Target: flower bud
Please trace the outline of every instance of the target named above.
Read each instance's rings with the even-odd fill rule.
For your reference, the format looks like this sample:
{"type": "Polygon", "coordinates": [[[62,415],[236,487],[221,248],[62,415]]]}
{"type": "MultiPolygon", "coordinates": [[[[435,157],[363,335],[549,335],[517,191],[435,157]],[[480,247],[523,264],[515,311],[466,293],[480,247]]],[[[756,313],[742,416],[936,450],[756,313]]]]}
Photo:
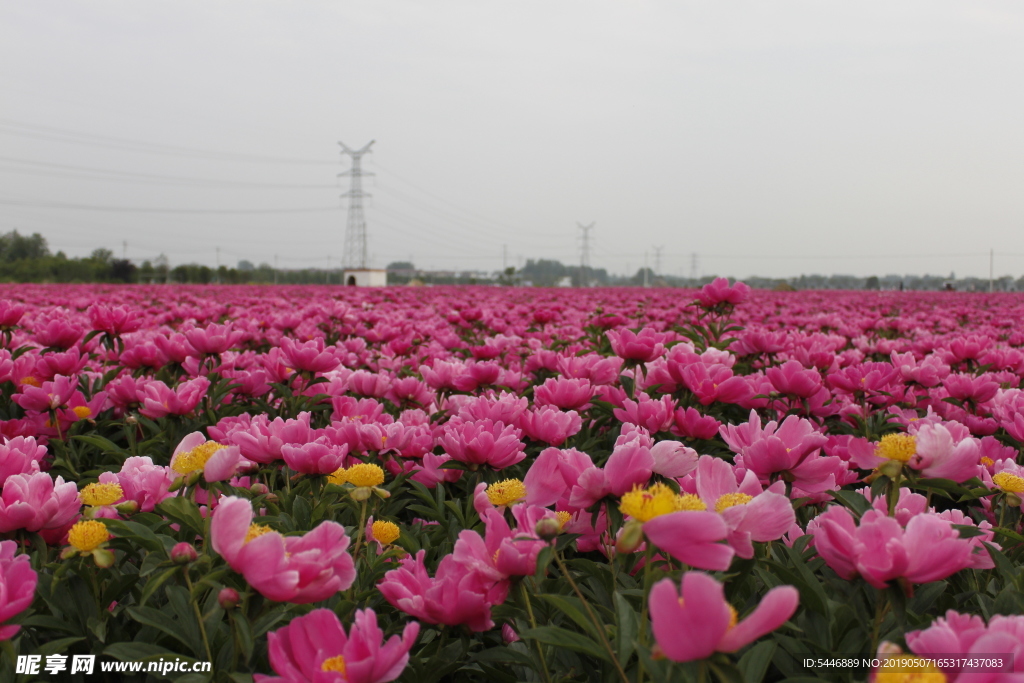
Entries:
{"type": "Polygon", "coordinates": [[[351,498],[356,501],[361,502],[368,500],[374,491],[369,487],[355,487],[350,493],[351,498]]]}
{"type": "Polygon", "coordinates": [[[232,588],[226,587],[221,590],[218,595],[218,602],[221,608],[225,610],[231,610],[239,604],[240,600],[238,592],[232,588]]]}
{"type": "Polygon", "coordinates": [[[115,556],[113,552],[104,548],[99,548],[92,551],[93,558],[97,566],[101,568],[109,568],[115,563],[115,556]]]}
{"type": "Polygon", "coordinates": [[[896,460],[889,460],[879,466],[878,469],[881,473],[891,479],[895,479],[902,471],[903,466],[903,462],[896,460]]]}
{"type": "Polygon", "coordinates": [[[129,515],[133,514],[139,510],[139,504],[133,500],[129,500],[122,503],[120,503],[114,506],[115,510],[120,514],[129,515]]]}
{"type": "Polygon", "coordinates": [[[642,524],[636,520],[630,520],[622,529],[616,542],[616,549],[618,553],[626,554],[634,552],[643,542],[643,535],[642,524]]]}
{"type": "Polygon", "coordinates": [[[128,415],[125,419],[126,424],[131,425],[137,425],[138,423],[138,418],[134,415],[128,415]]]}
{"type": "Polygon", "coordinates": [[[170,553],[171,560],[175,564],[181,565],[188,564],[195,561],[198,557],[198,553],[192,544],[185,542],[180,542],[173,547],[170,553]]]}
{"type": "Polygon", "coordinates": [[[172,483],[168,488],[168,492],[176,492],[184,486],[185,482],[184,477],[178,476],[172,483]]]}
{"type": "Polygon", "coordinates": [[[506,645],[520,640],[520,638],[512,626],[506,623],[502,627],[501,631],[503,640],[506,645]]]}
{"type": "Polygon", "coordinates": [[[1006,504],[1007,504],[1013,507],[1021,507],[1022,503],[1022,499],[1017,493],[1011,492],[1006,492],[1005,495],[1006,504]]]}
{"type": "Polygon", "coordinates": [[[198,470],[191,472],[186,476],[185,480],[186,486],[193,486],[197,484],[201,478],[203,474],[203,470],[198,470]]]}
{"type": "Polygon", "coordinates": [[[560,522],[556,519],[547,517],[538,521],[535,527],[535,534],[541,539],[548,541],[552,540],[559,536],[562,530],[560,522]]]}
{"type": "Polygon", "coordinates": [[[249,490],[252,494],[257,496],[262,495],[269,493],[269,489],[264,483],[258,482],[252,485],[249,490]]]}

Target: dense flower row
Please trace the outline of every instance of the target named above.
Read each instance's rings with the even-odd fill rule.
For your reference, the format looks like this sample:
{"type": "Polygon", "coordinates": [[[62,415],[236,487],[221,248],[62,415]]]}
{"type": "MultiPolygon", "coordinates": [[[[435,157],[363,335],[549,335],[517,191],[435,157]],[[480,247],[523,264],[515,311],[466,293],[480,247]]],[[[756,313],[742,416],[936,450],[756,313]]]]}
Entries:
{"type": "Polygon", "coordinates": [[[257,681],[546,680],[572,678],[622,680],[755,680],[810,676],[846,681],[867,671],[805,671],[805,660],[839,652],[894,658],[905,649],[919,657],[913,671],[883,664],[874,680],[1024,680],[1024,630],[1010,614],[1024,612],[1021,590],[1024,410],[1023,302],[1011,295],[868,293],[756,293],[719,279],[700,291],[425,289],[12,287],[0,302],[0,637],[9,655],[47,653],[49,645],[121,659],[180,657],[214,661],[216,678],[254,672],[257,681]],[[1016,661],[1006,672],[967,672],[943,664],[942,654],[1005,653],[1016,661]]]}

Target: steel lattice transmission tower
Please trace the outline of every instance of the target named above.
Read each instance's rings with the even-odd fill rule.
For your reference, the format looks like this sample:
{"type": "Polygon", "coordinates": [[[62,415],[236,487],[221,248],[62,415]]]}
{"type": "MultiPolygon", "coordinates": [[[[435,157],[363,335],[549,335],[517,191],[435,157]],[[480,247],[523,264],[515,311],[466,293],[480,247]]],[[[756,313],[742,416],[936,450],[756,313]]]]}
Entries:
{"type": "Polygon", "coordinates": [[[577,222],[578,228],[582,231],[581,240],[580,275],[580,286],[585,287],[589,287],[591,270],[590,259],[590,242],[589,233],[594,227],[596,223],[592,222],[591,224],[585,226],[577,222]]]}
{"type": "Polygon", "coordinates": [[[362,190],[362,177],[374,174],[363,171],[361,167],[362,156],[368,152],[375,141],[371,141],[359,150],[352,150],[343,143],[339,142],[343,153],[352,157],[352,166],[350,170],[338,175],[350,177],[350,190],[340,196],[349,198],[349,204],[342,265],[345,269],[367,269],[368,263],[366,225],[362,198],[372,196],[362,190]]]}

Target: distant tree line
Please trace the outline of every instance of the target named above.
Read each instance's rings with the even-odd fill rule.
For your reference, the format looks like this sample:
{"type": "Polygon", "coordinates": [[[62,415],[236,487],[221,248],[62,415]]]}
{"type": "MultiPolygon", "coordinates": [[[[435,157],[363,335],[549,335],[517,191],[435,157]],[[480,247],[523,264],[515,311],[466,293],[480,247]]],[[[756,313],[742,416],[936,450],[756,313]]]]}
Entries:
{"type": "MultiPolygon", "coordinates": [[[[276,269],[267,263],[254,264],[246,260],[239,261],[236,267],[222,266],[215,268],[199,264],[181,264],[172,268],[165,256],[143,261],[139,267],[127,259],[118,259],[110,249],[97,248],[87,257],[70,258],[61,251],[52,254],[45,238],[38,233],[23,235],[15,230],[0,236],[0,282],[105,283],[342,284],[343,271],[339,269],[276,269]]],[[[528,259],[521,268],[510,267],[498,272],[472,271],[430,271],[417,269],[410,261],[395,261],[387,266],[389,284],[478,284],[549,287],[566,286],[636,286],[699,287],[711,281],[714,277],[687,278],[655,273],[651,268],[641,268],[631,275],[611,275],[603,268],[584,268],[549,259],[528,259]]],[[[987,291],[990,281],[979,278],[957,278],[952,272],[948,276],[888,274],[884,276],[822,275],[815,274],[789,278],[750,277],[743,280],[752,287],[762,289],[833,290],[881,289],[987,291]]],[[[1024,291],[1024,277],[1003,276],[993,281],[996,291],[1024,291]]]]}

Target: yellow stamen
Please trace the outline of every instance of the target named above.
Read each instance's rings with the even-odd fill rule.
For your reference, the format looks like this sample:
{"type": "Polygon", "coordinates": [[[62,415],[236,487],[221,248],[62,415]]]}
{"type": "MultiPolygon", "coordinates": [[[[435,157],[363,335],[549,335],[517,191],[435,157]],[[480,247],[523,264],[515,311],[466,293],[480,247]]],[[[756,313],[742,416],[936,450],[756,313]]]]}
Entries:
{"type": "Polygon", "coordinates": [[[994,460],[986,456],[982,456],[980,460],[981,464],[986,467],[990,467],[994,465],[994,460]]]}
{"type": "Polygon", "coordinates": [[[111,505],[117,502],[124,496],[122,487],[116,483],[93,483],[84,487],[80,492],[80,499],[84,505],[93,506],[100,506],[111,505]]]}
{"type": "Polygon", "coordinates": [[[884,435],[881,440],[877,445],[875,453],[879,456],[891,460],[895,460],[901,462],[908,462],[916,453],[916,438],[912,435],[901,433],[884,435]]]}
{"type": "Polygon", "coordinates": [[[268,526],[252,523],[247,532],[244,543],[248,543],[257,538],[274,530],[268,526]]]}
{"type": "Polygon", "coordinates": [[[1005,492],[1020,493],[1024,493],[1024,478],[1004,471],[998,473],[992,477],[993,481],[999,488],[1005,492]]]}
{"type": "Polygon", "coordinates": [[[560,527],[564,528],[566,524],[570,521],[572,517],[571,513],[564,511],[558,511],[555,513],[560,525],[560,527]]]}
{"type": "Polygon", "coordinates": [[[41,382],[36,378],[32,376],[28,376],[21,378],[20,385],[27,385],[32,386],[37,388],[41,388],[41,382]]]}
{"type": "Polygon", "coordinates": [[[507,479],[487,486],[486,494],[490,502],[496,506],[507,506],[525,497],[526,490],[522,482],[518,479],[507,479]]]}
{"type": "Polygon", "coordinates": [[[80,419],[86,419],[92,417],[92,412],[90,408],[86,406],[77,406],[72,409],[72,412],[80,419]]]}
{"type": "Polygon", "coordinates": [[[203,469],[208,461],[216,451],[227,447],[214,441],[208,441],[191,450],[178,455],[171,466],[172,470],[181,475],[186,475],[203,469]]]}
{"type": "Polygon", "coordinates": [[[398,526],[392,522],[380,520],[373,522],[371,529],[373,538],[377,541],[385,545],[389,545],[399,538],[400,534],[400,530],[398,526]]]}
{"type": "Polygon", "coordinates": [[[736,610],[731,604],[727,605],[730,613],[730,619],[728,627],[730,629],[734,628],[738,622],[738,614],[736,610]]]}
{"type": "Polygon", "coordinates": [[[747,494],[737,492],[722,495],[715,504],[715,508],[716,512],[720,513],[729,508],[738,505],[744,505],[750,502],[754,497],[747,494]]]}
{"type": "Polygon", "coordinates": [[[333,484],[340,485],[346,483],[347,479],[346,472],[345,468],[342,467],[327,476],[328,482],[333,484]]]}
{"type": "Polygon", "coordinates": [[[321,670],[327,672],[327,671],[338,672],[345,674],[346,670],[346,665],[344,657],[345,656],[339,655],[323,660],[321,666],[321,670]]]}
{"type": "Polygon", "coordinates": [[[369,487],[378,486],[384,482],[384,472],[380,466],[373,464],[365,464],[361,463],[348,468],[345,473],[348,482],[358,487],[369,487]]]}
{"type": "Polygon", "coordinates": [[[907,655],[901,655],[895,658],[891,657],[886,659],[881,667],[877,670],[875,679],[876,683],[946,683],[947,678],[935,665],[933,660],[907,655]]]}
{"type": "Polygon", "coordinates": [[[72,526],[68,533],[68,543],[80,552],[90,552],[109,540],[110,536],[106,526],[102,522],[92,520],[78,522],[72,526]]]}
{"type": "Polygon", "coordinates": [[[681,498],[673,490],[663,483],[657,483],[645,490],[636,485],[632,490],[621,497],[619,507],[621,512],[641,522],[645,522],[662,515],[672,513],[680,510],[681,498]]]}
{"type": "Polygon", "coordinates": [[[680,511],[704,511],[708,508],[706,505],[697,495],[688,493],[677,496],[676,505],[676,509],[680,511]]]}

